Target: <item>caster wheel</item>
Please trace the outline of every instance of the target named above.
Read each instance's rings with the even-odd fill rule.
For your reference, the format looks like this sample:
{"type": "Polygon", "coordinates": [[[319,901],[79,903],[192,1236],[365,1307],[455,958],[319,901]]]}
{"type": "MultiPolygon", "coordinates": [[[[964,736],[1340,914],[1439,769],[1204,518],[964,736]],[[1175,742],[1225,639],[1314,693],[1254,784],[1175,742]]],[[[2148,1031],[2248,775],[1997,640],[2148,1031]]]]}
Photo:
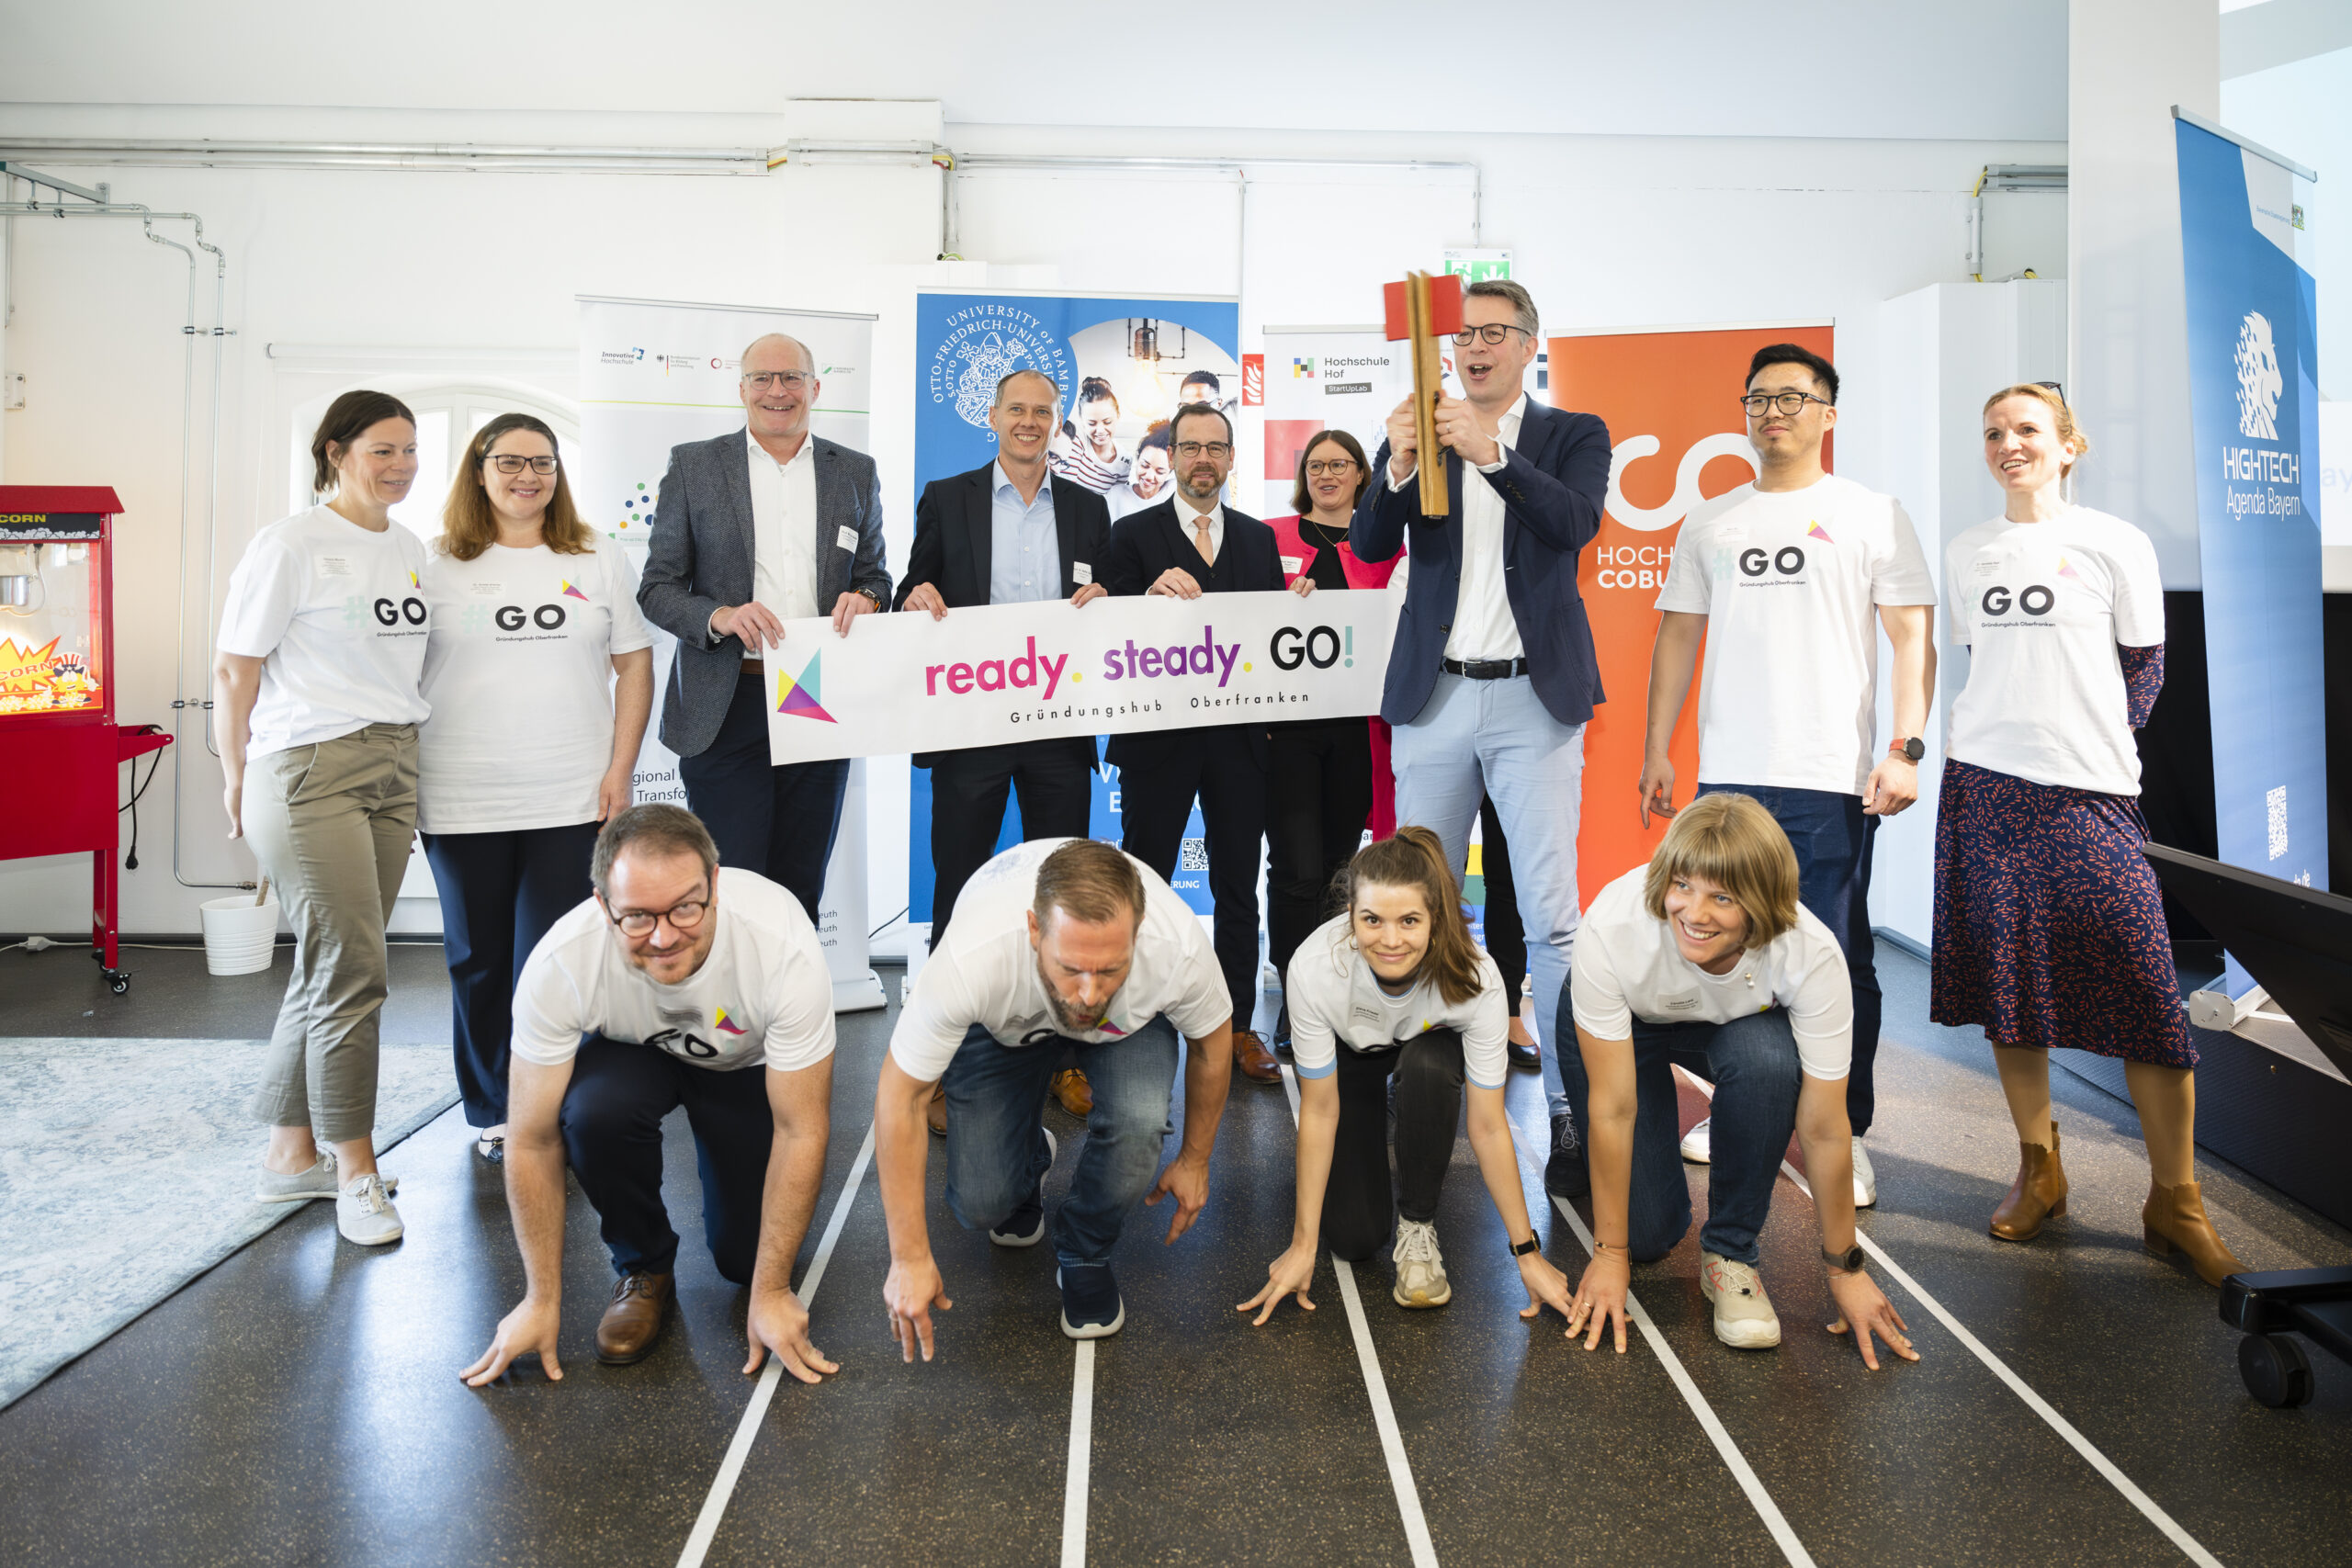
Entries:
{"type": "Polygon", "coordinates": [[[2300,1342],[2290,1337],[2255,1335],[2241,1340],[2238,1358],[2242,1377],[2248,1393],[2257,1403],[2271,1408],[2294,1408],[2307,1404],[2314,1394],[2314,1380],[2310,1362],[2300,1342]]]}
{"type": "Polygon", "coordinates": [[[112,992],[119,996],[126,994],[129,988],[130,977],[129,972],[109,969],[103,972],[112,992]]]}

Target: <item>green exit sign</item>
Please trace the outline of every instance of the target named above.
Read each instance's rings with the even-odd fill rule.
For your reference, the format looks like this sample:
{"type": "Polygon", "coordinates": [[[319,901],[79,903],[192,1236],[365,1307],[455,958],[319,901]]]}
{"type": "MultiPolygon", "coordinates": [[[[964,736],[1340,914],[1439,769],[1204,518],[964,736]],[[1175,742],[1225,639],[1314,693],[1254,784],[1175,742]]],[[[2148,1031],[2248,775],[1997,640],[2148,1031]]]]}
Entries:
{"type": "Polygon", "coordinates": [[[1461,276],[1466,283],[1506,278],[1510,276],[1510,252],[1507,249],[1448,249],[1443,254],[1443,274],[1461,276]]]}

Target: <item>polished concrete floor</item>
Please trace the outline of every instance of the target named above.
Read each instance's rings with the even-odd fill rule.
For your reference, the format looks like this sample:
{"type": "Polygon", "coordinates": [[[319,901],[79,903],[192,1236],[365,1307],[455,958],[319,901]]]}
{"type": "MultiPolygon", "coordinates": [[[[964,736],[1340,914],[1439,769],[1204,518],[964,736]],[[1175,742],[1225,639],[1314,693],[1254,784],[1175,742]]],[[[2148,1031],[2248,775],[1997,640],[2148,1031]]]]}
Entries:
{"type": "MultiPolygon", "coordinates": [[[[1718,1346],[1696,1286],[1695,1239],[1634,1280],[1667,1359],[1644,1338],[1623,1358],[1565,1345],[1557,1317],[1522,1324],[1516,1275],[1465,1143],[1438,1222],[1456,1296],[1441,1313],[1396,1309],[1385,1260],[1356,1271],[1361,1311],[1326,1268],[1311,1316],[1290,1309],[1255,1331],[1233,1312],[1288,1239],[1292,1128],[1284,1090],[1236,1084],[1202,1221],[1168,1248],[1164,1210],[1142,1212],[1118,1258],[1127,1328],[1086,1350],[1059,1335],[1049,1253],[998,1251],[945,1218],[933,1161],[933,1236],[952,1299],[933,1364],[899,1363],[877,1298],[888,1259],[872,1171],[842,1198],[865,1135],[888,1015],[844,1016],[827,1179],[802,1269],[838,1210],[842,1223],[812,1306],[816,1340],[844,1370],[822,1387],[776,1386],[729,1488],[718,1481],[756,1387],[742,1372],[741,1300],[694,1243],[696,1176],[682,1126],[671,1142],[668,1191],[683,1235],[680,1309],[656,1354],[633,1369],[597,1366],[590,1337],[609,1278],[585,1203],[573,1201],[567,1253],[566,1376],[468,1392],[458,1378],[521,1289],[503,1196],[454,1111],[391,1153],[408,1238],[382,1253],[345,1246],[319,1204],[266,1235],[0,1415],[0,1560],[63,1564],[679,1562],[706,1516],[709,1563],[950,1560],[959,1564],[1319,1562],[2342,1563],[2352,1531],[2352,1369],[2319,1358],[2319,1396],[2301,1411],[2267,1411],[2245,1398],[2212,1291],[2138,1245],[2145,1169],[2129,1105],[2057,1074],[2073,1205],[2034,1245],[1996,1244],[1983,1224],[2015,1167],[2015,1146],[1980,1037],[1925,1023],[1925,968],[1882,947],[1889,1006],[1874,1148],[1882,1202],[1862,1223],[1924,1359],[1872,1374],[1828,1334],[1810,1202],[1784,1180],[1764,1248],[1786,1341],[1770,1354],[1718,1346]]],[[[85,959],[0,953],[10,1033],[248,1035],[266,1032],[277,997],[268,980],[208,981],[196,954],[143,953],[130,996],[110,998],[85,959]]],[[[2209,1206],[2251,1267],[2352,1262],[2352,1236],[2218,1164],[2203,1170],[2209,1206]]],[[[391,1038],[444,1038],[446,999],[435,949],[395,953],[391,1038]]],[[[1510,1090],[1532,1205],[1542,1092],[1523,1073],[1510,1090]]],[[[1543,1210],[1548,1254],[1574,1278],[1586,1256],[1573,1227],[1543,1210]]],[[[1079,1128],[1052,1110],[1063,1144],[1050,1191],[1068,1179],[1079,1128]]]]}

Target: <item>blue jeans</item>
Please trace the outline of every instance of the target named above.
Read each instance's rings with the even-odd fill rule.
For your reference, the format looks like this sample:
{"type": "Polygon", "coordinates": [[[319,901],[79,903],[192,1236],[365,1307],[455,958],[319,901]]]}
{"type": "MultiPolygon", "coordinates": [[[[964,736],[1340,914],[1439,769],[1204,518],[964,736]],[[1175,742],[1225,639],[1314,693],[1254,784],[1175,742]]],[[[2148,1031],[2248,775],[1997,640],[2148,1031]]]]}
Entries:
{"type": "Polygon", "coordinates": [[[1847,958],[1853,1007],[1852,1062],[1848,1080],[1847,1104],[1853,1134],[1868,1133],[1874,1112],[1874,1062],[1881,1031],[1883,998],[1874,966],[1874,944],[1867,907],[1874,836],[1880,818],[1863,814],[1861,797],[1836,792],[1742,784],[1702,784],[1697,795],[1735,792],[1750,795],[1763,805],[1790,839],[1800,864],[1800,902],[1827,926],[1847,958]]]}
{"type": "Polygon", "coordinates": [[[945,1198],[952,1214],[967,1229],[995,1228],[1035,1194],[1049,1162],[1040,1126],[1048,1087],[1069,1047],[1086,1077],[1094,1100],[1076,1171],[1055,1221],[1053,1242],[1057,1260],[1066,1267],[1106,1264],[1132,1210],[1155,1184],[1169,1119],[1180,1049],[1175,1029],[1163,1015],[1123,1039],[1093,1043],[1068,1040],[1007,1049],[978,1025],[971,1027],[941,1080],[947,1100],[945,1198]]]}
{"type": "MultiPolygon", "coordinates": [[[[1423,825],[1438,834],[1458,877],[1466,866],[1469,836],[1483,799],[1491,798],[1510,846],[1510,859],[1536,998],[1557,998],[1566,983],[1580,911],[1576,874],[1584,727],[1561,725],[1545,709],[1526,676],[1484,682],[1442,672],[1427,704],[1410,722],[1393,728],[1392,750],[1398,823],[1423,825]]],[[[1575,1053],[1575,1034],[1553,1030],[1551,1019],[1538,1019],[1539,1040],[1552,1046],[1543,1055],[1552,1112],[1566,1109],[1560,1059],[1575,1053]]]]}
{"type": "MultiPolygon", "coordinates": [[[[1670,1064],[1674,1058],[1713,1083],[1708,1218],[1700,1241],[1703,1250],[1753,1266],[1782,1156],[1794,1132],[1802,1070],[1786,1010],[1777,1008],[1719,1025],[1698,1021],[1655,1024],[1635,1018],[1633,1028],[1637,1094],[1629,1195],[1629,1251],[1635,1261],[1651,1261],[1668,1253],[1689,1230],[1692,1212],[1681,1158],[1677,1094],[1670,1064]]],[[[1562,1068],[1571,1109],[1589,1140],[1589,1086],[1579,1051],[1563,1052],[1562,1068]]],[[[1575,1039],[1568,997],[1559,994],[1560,1038],[1575,1039]]]]}

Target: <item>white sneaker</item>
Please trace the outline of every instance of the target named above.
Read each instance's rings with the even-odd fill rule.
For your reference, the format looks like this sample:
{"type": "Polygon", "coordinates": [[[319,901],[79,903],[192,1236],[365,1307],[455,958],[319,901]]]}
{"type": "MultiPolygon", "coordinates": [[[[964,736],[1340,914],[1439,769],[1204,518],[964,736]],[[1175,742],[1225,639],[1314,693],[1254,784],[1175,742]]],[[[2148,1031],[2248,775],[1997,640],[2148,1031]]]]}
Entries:
{"type": "MultiPolygon", "coordinates": [[[[254,1201],[267,1203],[286,1203],[337,1198],[340,1192],[335,1156],[331,1150],[320,1149],[313,1166],[301,1172],[289,1175],[272,1172],[265,1168],[260,1176],[254,1201]]],[[[387,1193],[397,1193],[399,1182],[398,1177],[385,1177],[387,1193]]]]}
{"type": "Polygon", "coordinates": [[[1741,1348],[1770,1348],[1781,1343],[1781,1325],[1755,1268],[1712,1253],[1702,1253],[1702,1291],[1713,1307],[1713,1330],[1719,1341],[1741,1348]]]}
{"type": "Polygon", "coordinates": [[[401,1239],[404,1228],[380,1176],[371,1173],[353,1179],[336,1196],[337,1226],[344,1238],[364,1246],[384,1245],[401,1239]]]}
{"type": "Polygon", "coordinates": [[[1398,1305],[1408,1308],[1442,1307],[1451,1300],[1451,1286],[1444,1270],[1432,1224],[1399,1218],[1392,1258],[1396,1269],[1392,1295],[1398,1305]]]}
{"type": "Polygon", "coordinates": [[[1711,1163],[1711,1117],[1701,1120],[1682,1139],[1679,1145],[1681,1157],[1686,1161],[1703,1165],[1711,1163]]]}
{"type": "Polygon", "coordinates": [[[1874,1206],[1876,1200],[1875,1174],[1861,1136],[1854,1135],[1851,1140],[1852,1178],[1855,1206],[1859,1209],[1874,1206]]]}

